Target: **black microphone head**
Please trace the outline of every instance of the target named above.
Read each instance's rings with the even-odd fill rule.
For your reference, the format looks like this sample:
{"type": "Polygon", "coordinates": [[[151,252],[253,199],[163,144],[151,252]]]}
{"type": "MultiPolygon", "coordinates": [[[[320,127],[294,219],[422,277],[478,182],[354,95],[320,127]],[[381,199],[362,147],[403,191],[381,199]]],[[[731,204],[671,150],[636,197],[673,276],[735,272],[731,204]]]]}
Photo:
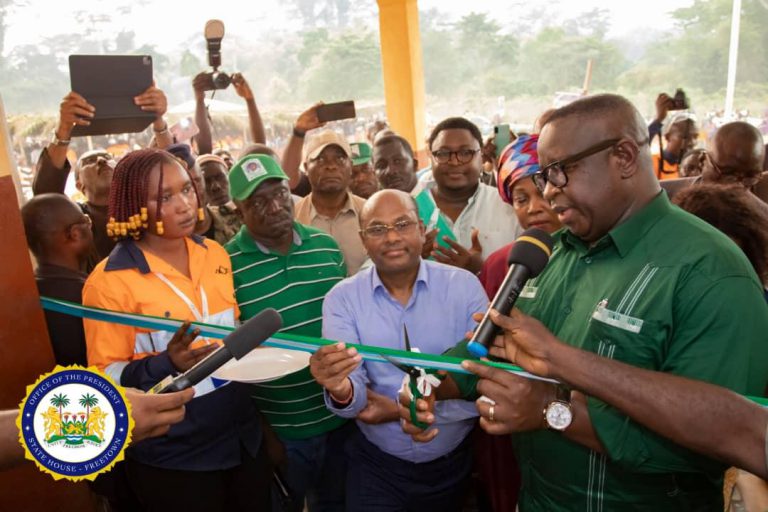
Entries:
{"type": "Polygon", "coordinates": [[[520,235],[515,242],[509,254],[508,261],[509,265],[521,265],[529,269],[531,278],[538,276],[547,264],[552,252],[554,241],[552,237],[546,232],[537,228],[529,228],[520,235]]]}
{"type": "Polygon", "coordinates": [[[251,352],[253,349],[257,347],[282,327],[282,319],[279,313],[273,308],[267,308],[245,322],[226,337],[223,342],[234,358],[239,359],[251,352]]]}

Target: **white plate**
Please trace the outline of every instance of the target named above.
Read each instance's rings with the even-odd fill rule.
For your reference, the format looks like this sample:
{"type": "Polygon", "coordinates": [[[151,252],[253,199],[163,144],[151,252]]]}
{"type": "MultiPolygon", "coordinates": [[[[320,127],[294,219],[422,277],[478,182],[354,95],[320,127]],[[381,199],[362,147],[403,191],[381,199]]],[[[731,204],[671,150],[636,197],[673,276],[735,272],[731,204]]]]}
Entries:
{"type": "Polygon", "coordinates": [[[311,354],[307,352],[290,350],[268,347],[261,347],[254,350],[240,360],[232,360],[213,373],[213,377],[220,379],[249,383],[257,383],[271,381],[298,371],[308,366],[311,354]]]}

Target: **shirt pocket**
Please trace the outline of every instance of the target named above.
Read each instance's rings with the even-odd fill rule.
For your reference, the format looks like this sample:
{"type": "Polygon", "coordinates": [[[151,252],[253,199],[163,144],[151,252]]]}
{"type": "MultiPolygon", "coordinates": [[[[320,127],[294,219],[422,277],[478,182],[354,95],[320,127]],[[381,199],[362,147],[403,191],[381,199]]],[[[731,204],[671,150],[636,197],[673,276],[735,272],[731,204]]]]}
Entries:
{"type": "Polygon", "coordinates": [[[591,317],[584,348],[604,357],[624,362],[641,368],[656,369],[660,367],[664,358],[665,344],[665,330],[659,321],[621,315],[605,308],[598,308],[591,317]]]}

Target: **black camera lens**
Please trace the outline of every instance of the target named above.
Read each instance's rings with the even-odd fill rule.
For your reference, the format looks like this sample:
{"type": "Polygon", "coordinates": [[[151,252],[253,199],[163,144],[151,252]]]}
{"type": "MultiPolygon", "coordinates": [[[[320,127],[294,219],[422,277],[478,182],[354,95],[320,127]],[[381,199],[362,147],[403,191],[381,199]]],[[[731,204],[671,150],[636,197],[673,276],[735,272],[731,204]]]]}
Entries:
{"type": "Polygon", "coordinates": [[[215,89],[226,89],[230,85],[232,80],[230,76],[224,73],[219,72],[215,72],[212,77],[213,85],[215,89]]]}

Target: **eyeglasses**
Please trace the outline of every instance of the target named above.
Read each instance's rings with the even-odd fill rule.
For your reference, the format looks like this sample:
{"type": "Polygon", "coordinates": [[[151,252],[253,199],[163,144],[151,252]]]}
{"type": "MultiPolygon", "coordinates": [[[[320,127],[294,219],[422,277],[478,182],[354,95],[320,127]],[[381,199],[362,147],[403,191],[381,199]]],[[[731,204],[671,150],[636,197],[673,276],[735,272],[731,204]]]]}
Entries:
{"type": "Polygon", "coordinates": [[[349,159],[348,155],[342,154],[338,154],[327,158],[322,156],[319,156],[310,160],[313,163],[319,165],[326,165],[332,163],[336,164],[341,165],[345,164],[349,159]]]}
{"type": "Polygon", "coordinates": [[[552,163],[542,168],[540,171],[533,175],[534,182],[538,190],[543,193],[547,183],[551,183],[553,187],[561,188],[566,186],[568,182],[568,176],[566,172],[566,168],[588,157],[615,146],[623,139],[617,138],[602,141],[576,154],[552,163]]]}
{"type": "Polygon", "coordinates": [[[445,164],[450,162],[452,156],[455,156],[456,160],[459,164],[464,164],[469,162],[473,159],[475,155],[481,151],[480,149],[461,149],[456,151],[444,150],[443,149],[431,153],[439,164],[445,164]]]}
{"type": "Polygon", "coordinates": [[[731,167],[720,167],[715,161],[710,152],[704,151],[700,158],[702,169],[703,170],[708,163],[716,177],[716,181],[720,183],[732,183],[741,182],[752,177],[747,175],[740,169],[731,167]]]}
{"type": "Polygon", "coordinates": [[[71,229],[72,227],[80,225],[86,225],[90,228],[93,224],[90,215],[84,213],[82,218],[81,219],[66,226],[65,230],[67,231],[71,229]]]}
{"type": "Polygon", "coordinates": [[[378,239],[385,237],[392,230],[401,235],[409,234],[418,224],[418,222],[410,220],[402,220],[404,221],[399,221],[391,225],[385,224],[379,224],[368,227],[359,231],[365,238],[378,239]]]}

